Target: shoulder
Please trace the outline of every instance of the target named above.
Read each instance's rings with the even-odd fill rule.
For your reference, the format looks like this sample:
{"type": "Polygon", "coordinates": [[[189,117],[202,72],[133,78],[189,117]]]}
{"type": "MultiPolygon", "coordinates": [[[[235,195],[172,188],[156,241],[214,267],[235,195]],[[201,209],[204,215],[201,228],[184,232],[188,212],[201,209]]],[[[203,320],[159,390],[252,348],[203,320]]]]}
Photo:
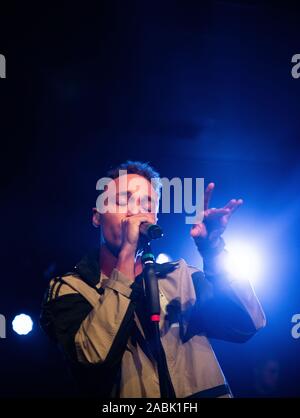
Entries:
{"type": "Polygon", "coordinates": [[[177,271],[180,273],[184,273],[184,272],[191,275],[195,273],[197,274],[204,275],[202,271],[197,267],[188,263],[185,259],[181,258],[177,260],[172,263],[176,263],[178,266],[176,270],[177,271]]]}
{"type": "Polygon", "coordinates": [[[68,273],[62,276],[56,277],[50,281],[46,294],[45,293],[44,303],[58,302],[63,301],[67,301],[69,305],[73,301],[80,302],[84,299],[88,304],[95,307],[98,304],[100,295],[102,294],[98,288],[92,286],[84,280],[79,274],[73,273],[68,273]]]}
{"type": "Polygon", "coordinates": [[[46,303],[59,298],[63,296],[70,295],[74,295],[79,293],[69,284],[69,282],[77,279],[78,281],[78,277],[77,277],[71,273],[67,273],[67,274],[61,276],[57,276],[51,279],[46,290],[44,302],[46,303]]]}
{"type": "Polygon", "coordinates": [[[198,268],[192,265],[188,264],[186,260],[182,258],[172,262],[173,266],[175,264],[178,266],[174,270],[167,274],[168,280],[165,286],[171,286],[177,289],[186,289],[191,288],[191,289],[195,286],[195,282],[203,281],[205,277],[203,272],[198,268]]]}
{"type": "Polygon", "coordinates": [[[57,342],[66,338],[78,329],[80,324],[93,308],[92,304],[70,284],[65,282],[64,280],[68,280],[71,284],[73,280],[80,280],[76,276],[70,275],[54,277],[50,281],[42,303],[39,321],[41,327],[50,338],[57,342]]]}

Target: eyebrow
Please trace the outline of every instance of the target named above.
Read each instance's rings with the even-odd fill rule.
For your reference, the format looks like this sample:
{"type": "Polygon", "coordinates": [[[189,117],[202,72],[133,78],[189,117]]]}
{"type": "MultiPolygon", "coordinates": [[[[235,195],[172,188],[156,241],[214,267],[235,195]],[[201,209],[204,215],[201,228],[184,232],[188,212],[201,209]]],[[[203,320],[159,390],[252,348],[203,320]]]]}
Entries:
{"type": "MultiPolygon", "coordinates": [[[[129,191],[121,191],[116,194],[117,197],[127,195],[125,196],[130,197],[133,193],[129,191]]],[[[146,197],[147,197],[148,201],[150,201],[154,203],[156,203],[155,199],[150,195],[147,194],[142,197],[142,199],[146,197]]]]}
{"type": "Polygon", "coordinates": [[[127,191],[121,191],[123,192],[118,192],[117,191],[116,196],[124,195],[128,195],[126,196],[133,194],[131,192],[127,191]]]}

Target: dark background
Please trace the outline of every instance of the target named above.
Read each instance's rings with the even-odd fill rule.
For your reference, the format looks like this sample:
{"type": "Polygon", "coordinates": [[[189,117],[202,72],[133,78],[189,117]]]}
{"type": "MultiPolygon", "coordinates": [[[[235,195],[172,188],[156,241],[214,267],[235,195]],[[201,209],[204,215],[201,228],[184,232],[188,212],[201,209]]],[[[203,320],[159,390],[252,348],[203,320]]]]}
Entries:
{"type": "MultiPolygon", "coordinates": [[[[0,311],[7,319],[7,339],[0,339],[0,396],[64,396],[72,393],[73,388],[60,354],[39,328],[38,321],[41,300],[49,277],[70,270],[86,251],[98,243],[98,236],[91,224],[91,208],[95,205],[97,181],[109,167],[128,159],[148,160],[165,177],[202,177],[217,184],[212,206],[224,205],[230,198],[243,198],[245,203],[232,220],[225,237],[234,234],[245,240],[263,241],[266,272],[255,288],[268,317],[268,326],[246,344],[212,342],[235,396],[253,396],[253,371],[256,363],[272,357],[280,364],[279,396],[300,396],[300,341],[291,337],[291,316],[300,312],[299,283],[299,184],[300,176],[299,137],[300,120],[299,116],[300,80],[291,77],[291,57],[300,51],[299,23],[300,11],[296,3],[252,1],[113,1],[45,3],[15,2],[0,6],[0,53],[6,56],[8,78],[0,80],[1,193],[1,270],[0,311]],[[11,320],[21,311],[31,315],[35,323],[33,333],[20,337],[11,330],[11,320]]],[[[169,253],[174,259],[182,257],[192,264],[201,265],[182,215],[162,215],[158,218],[165,231],[165,238],[155,245],[155,250],[169,253]]]]}

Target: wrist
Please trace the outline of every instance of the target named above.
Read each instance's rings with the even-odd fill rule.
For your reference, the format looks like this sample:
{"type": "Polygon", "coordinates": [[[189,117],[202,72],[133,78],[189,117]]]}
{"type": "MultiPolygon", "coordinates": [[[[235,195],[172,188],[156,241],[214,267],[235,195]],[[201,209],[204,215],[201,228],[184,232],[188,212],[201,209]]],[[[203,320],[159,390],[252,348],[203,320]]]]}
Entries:
{"type": "Polygon", "coordinates": [[[119,254],[118,259],[126,260],[130,260],[132,257],[134,260],[135,256],[136,250],[132,245],[124,245],[121,249],[119,254]]]}
{"type": "Polygon", "coordinates": [[[118,258],[117,264],[116,265],[116,269],[118,270],[130,279],[134,279],[135,277],[134,267],[135,265],[135,252],[128,248],[123,248],[120,252],[118,258]]]}
{"type": "Polygon", "coordinates": [[[202,240],[195,241],[198,250],[203,258],[212,258],[219,255],[219,254],[223,252],[225,245],[224,239],[220,236],[217,237],[211,240],[210,239],[202,240]]]}
{"type": "Polygon", "coordinates": [[[207,277],[222,276],[227,275],[228,271],[227,270],[227,258],[228,254],[226,250],[224,248],[222,251],[209,256],[203,256],[203,270],[206,276],[207,277]]]}

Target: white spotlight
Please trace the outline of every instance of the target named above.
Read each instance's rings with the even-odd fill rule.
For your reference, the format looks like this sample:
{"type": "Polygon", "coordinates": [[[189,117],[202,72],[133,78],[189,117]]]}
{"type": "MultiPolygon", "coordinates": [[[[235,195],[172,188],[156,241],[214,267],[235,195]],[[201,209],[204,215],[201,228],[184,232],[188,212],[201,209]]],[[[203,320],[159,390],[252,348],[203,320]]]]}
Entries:
{"type": "Polygon", "coordinates": [[[157,257],[156,259],[156,263],[160,264],[171,261],[171,259],[168,255],[164,253],[160,253],[157,257]]]}
{"type": "Polygon", "coordinates": [[[30,316],[29,316],[25,314],[19,314],[21,315],[17,315],[12,322],[12,325],[13,329],[17,334],[22,335],[26,335],[30,332],[32,331],[33,326],[33,322],[30,316]]]}
{"type": "Polygon", "coordinates": [[[226,268],[230,274],[234,277],[238,279],[242,279],[251,281],[253,283],[259,279],[262,275],[263,257],[261,251],[253,246],[245,243],[239,242],[229,243],[225,246],[228,251],[228,254],[226,262],[226,268]]]}

